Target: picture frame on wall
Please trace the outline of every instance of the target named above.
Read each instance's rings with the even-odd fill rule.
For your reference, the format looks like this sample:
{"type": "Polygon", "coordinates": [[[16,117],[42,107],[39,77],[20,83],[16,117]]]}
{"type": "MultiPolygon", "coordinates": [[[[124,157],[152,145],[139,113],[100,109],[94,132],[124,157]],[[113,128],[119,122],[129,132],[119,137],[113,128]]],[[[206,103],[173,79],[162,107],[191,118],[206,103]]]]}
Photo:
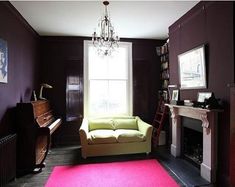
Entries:
{"type": "Polygon", "coordinates": [[[186,52],[179,55],[178,54],[179,74],[180,89],[200,89],[205,88],[207,87],[206,80],[206,64],[205,49],[205,45],[200,45],[200,46],[190,50],[186,52]]]}
{"type": "Polygon", "coordinates": [[[201,103],[205,102],[205,99],[209,99],[212,95],[212,92],[198,92],[197,102],[201,103]]]}
{"type": "Polygon", "coordinates": [[[172,100],[174,101],[178,101],[179,97],[179,90],[173,90],[172,93],[172,100]]]}
{"type": "Polygon", "coordinates": [[[0,38],[0,83],[7,83],[8,79],[8,70],[7,72],[8,66],[8,53],[7,42],[4,40],[0,38]]]}

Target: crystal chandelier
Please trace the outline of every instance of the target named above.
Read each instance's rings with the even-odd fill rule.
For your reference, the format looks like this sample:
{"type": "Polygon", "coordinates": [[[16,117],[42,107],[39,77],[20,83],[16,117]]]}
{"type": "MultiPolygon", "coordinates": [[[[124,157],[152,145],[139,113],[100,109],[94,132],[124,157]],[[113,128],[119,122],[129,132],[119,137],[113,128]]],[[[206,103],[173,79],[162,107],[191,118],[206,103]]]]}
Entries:
{"type": "Polygon", "coordinates": [[[98,35],[95,30],[94,34],[93,32],[92,39],[94,47],[96,47],[99,55],[105,55],[105,56],[109,55],[118,47],[119,37],[117,36],[115,36],[114,27],[112,26],[110,18],[108,14],[107,7],[109,4],[109,2],[108,1],[104,1],[103,4],[105,5],[105,9],[104,16],[102,16],[100,20],[98,25],[98,29],[100,32],[98,35]]]}

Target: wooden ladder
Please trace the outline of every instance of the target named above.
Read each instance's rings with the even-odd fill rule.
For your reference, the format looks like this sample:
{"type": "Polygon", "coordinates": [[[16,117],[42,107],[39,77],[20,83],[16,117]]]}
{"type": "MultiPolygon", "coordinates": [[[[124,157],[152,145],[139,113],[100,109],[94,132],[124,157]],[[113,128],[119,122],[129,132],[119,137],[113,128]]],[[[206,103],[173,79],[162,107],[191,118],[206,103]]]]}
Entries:
{"type": "Polygon", "coordinates": [[[164,124],[165,120],[167,116],[168,110],[166,109],[168,109],[165,105],[164,99],[161,97],[158,103],[157,110],[155,114],[155,116],[152,124],[153,128],[153,132],[152,141],[153,146],[155,147],[159,144],[159,140],[160,134],[164,124]]]}

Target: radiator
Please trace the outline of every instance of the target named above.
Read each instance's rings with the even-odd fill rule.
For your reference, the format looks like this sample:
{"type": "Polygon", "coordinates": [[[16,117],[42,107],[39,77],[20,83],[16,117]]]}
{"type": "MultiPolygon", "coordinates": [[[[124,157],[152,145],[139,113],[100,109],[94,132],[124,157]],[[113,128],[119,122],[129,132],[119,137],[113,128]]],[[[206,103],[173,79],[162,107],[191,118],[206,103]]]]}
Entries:
{"type": "Polygon", "coordinates": [[[5,185],[6,184],[11,180],[15,178],[16,174],[16,134],[11,134],[13,135],[9,135],[0,139],[0,187],[5,185]]]}

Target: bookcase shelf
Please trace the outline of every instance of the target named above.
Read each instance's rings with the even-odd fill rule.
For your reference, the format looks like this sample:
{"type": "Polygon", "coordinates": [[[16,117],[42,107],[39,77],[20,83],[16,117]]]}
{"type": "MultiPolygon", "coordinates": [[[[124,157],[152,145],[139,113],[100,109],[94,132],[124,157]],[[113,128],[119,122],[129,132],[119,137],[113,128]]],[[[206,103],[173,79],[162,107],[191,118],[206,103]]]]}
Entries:
{"type": "Polygon", "coordinates": [[[160,75],[160,84],[161,82],[159,93],[159,98],[162,97],[163,97],[164,101],[167,102],[168,102],[169,98],[168,91],[169,80],[170,76],[169,71],[169,46],[167,41],[165,44],[156,48],[157,54],[159,56],[160,56],[160,75]]]}

